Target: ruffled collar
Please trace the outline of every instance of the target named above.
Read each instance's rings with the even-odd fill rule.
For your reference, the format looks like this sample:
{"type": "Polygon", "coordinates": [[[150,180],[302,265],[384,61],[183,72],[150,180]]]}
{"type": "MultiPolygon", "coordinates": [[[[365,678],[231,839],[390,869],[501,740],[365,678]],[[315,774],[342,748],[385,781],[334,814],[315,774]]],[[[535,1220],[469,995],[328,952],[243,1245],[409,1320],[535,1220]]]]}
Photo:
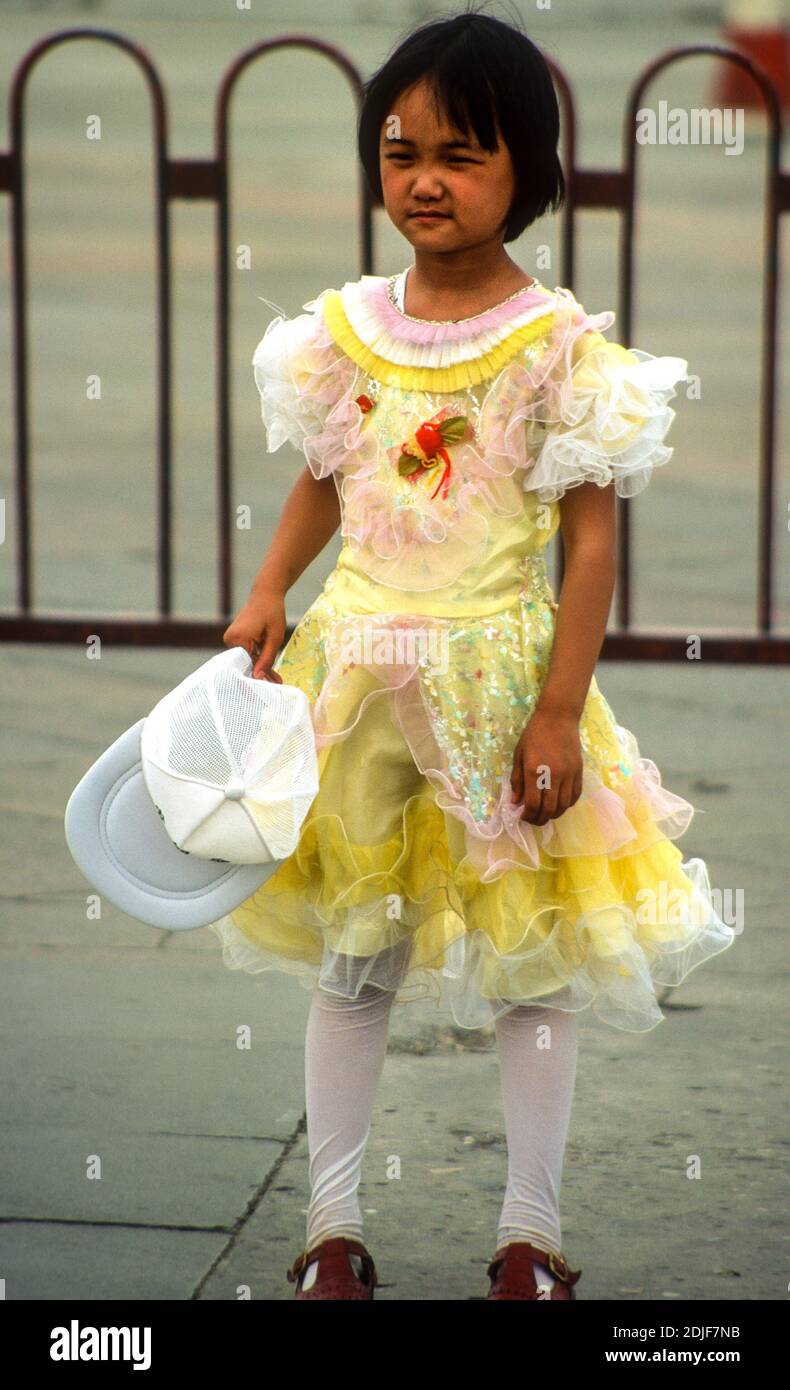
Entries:
{"type": "Polygon", "coordinates": [[[416,389],[452,391],[486,380],[531,343],[551,331],[559,296],[567,295],[578,309],[571,293],[558,287],[553,293],[539,284],[519,291],[482,313],[457,321],[426,321],[406,314],[396,305],[396,284],[405,277],[405,271],[399,276],[363,276],[357,281],[345,283],[341,290],[326,290],[321,297],[324,316],[330,335],[346,354],[378,380],[416,389]]]}
{"type": "Polygon", "coordinates": [[[514,301],[522,301],[527,295],[548,294],[547,290],[533,276],[533,284],[525,288],[519,288],[490,308],[474,315],[452,320],[426,319],[407,314],[404,308],[406,283],[411,267],[406,267],[403,271],[386,279],[388,301],[397,311],[398,319],[417,326],[416,332],[421,328],[438,326],[452,328],[454,336],[474,335],[484,328],[506,318],[510,304],[518,308],[514,301]]]}

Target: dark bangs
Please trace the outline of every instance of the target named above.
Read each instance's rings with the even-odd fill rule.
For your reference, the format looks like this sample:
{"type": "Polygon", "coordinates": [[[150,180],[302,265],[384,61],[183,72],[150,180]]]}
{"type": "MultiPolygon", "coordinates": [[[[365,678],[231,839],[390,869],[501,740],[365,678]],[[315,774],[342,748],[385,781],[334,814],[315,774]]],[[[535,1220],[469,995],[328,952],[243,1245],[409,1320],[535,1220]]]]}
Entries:
{"type": "Polygon", "coordinates": [[[382,128],[400,94],[424,77],[433,88],[437,109],[467,139],[471,129],[482,147],[490,153],[497,149],[497,126],[511,154],[516,187],[505,230],[504,242],[512,241],[548,210],[556,211],[565,199],[565,184],[557,151],[559,135],[559,109],[548,64],[537,46],[520,30],[504,22],[478,13],[468,12],[449,19],[433,21],[414,29],[366,83],[357,128],[358,149],[374,202],[382,204],[379,151],[382,128]]]}

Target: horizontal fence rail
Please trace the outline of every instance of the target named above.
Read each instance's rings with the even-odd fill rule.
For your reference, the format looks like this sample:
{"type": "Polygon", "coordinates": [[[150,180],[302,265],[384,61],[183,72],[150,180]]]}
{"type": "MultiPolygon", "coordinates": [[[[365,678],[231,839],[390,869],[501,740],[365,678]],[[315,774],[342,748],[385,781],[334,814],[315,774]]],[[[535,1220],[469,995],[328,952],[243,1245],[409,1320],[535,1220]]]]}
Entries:
{"type": "MultiPolygon", "coordinates": [[[[303,49],[322,55],[346,77],[358,107],[364,84],[358,69],[338,47],[313,37],[289,33],[256,44],[238,56],[223,75],[215,99],[213,159],[172,159],[168,152],[167,106],[163,85],[153,62],[138,44],[108,29],[81,27],[52,33],[29,50],[14,72],[9,94],[11,148],[0,156],[0,191],[10,199],[12,344],[15,440],[15,515],[17,546],[17,611],[0,613],[0,641],[80,643],[95,635],[116,645],[218,647],[233,615],[232,441],[230,395],[229,115],[239,77],[255,62],[286,49],[303,49]],[[75,39],[97,40],[124,51],[140,70],[150,96],[154,161],[157,313],[157,613],[69,616],[39,611],[33,604],[31,516],[24,134],[25,95],[32,71],[46,52],[75,39]],[[182,618],[172,615],[172,259],[169,206],[177,200],[211,202],[216,207],[216,455],[219,616],[215,620],[182,618]]],[[[562,158],[568,193],[562,211],[562,283],[573,289],[576,258],[576,215],[581,209],[602,208],[621,213],[618,298],[622,342],[632,339],[637,163],[637,117],[648,83],[670,66],[702,54],[740,66],[762,94],[768,121],[762,313],[757,600],[756,631],[744,633],[701,630],[707,660],[731,663],[790,663],[790,638],[773,631],[773,527],[775,480],[777,345],[780,217],[790,209],[790,176],[780,169],[782,122],[780,99],[769,77],[752,60],[735,50],[709,44],[668,49],[645,68],[631,88],[623,120],[623,169],[580,169],[576,159],[577,116],[571,86],[561,69],[549,59],[563,115],[562,158]]],[[[617,630],[607,632],[601,652],[603,660],[684,660],[688,653],[688,633],[634,631],[631,624],[632,540],[627,498],[618,499],[617,630]]],[[[375,274],[371,196],[360,167],[358,190],[359,274],[375,274]]],[[[563,577],[562,533],[557,534],[557,588],[563,577]]]]}

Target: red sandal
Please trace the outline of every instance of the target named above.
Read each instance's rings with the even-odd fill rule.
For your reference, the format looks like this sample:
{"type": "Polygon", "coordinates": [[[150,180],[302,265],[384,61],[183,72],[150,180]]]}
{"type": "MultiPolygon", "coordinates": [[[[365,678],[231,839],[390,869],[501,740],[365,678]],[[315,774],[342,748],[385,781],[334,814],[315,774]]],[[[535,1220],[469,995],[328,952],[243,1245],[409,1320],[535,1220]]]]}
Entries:
{"type": "Polygon", "coordinates": [[[572,1286],[578,1281],[582,1271],[571,1272],[564,1257],[538,1248],[526,1241],[515,1241],[498,1250],[486,1269],[491,1283],[487,1298],[505,1300],[576,1300],[576,1295],[572,1286]],[[554,1275],[556,1282],[548,1293],[539,1291],[532,1262],[543,1264],[554,1275]]]}
{"type": "Polygon", "coordinates": [[[373,1259],[360,1241],[342,1236],[329,1237],[312,1248],[301,1253],[287,1272],[288,1282],[297,1282],[295,1299],[373,1300],[374,1288],[379,1282],[373,1259]],[[306,1269],[317,1258],[319,1262],[316,1280],[308,1290],[303,1290],[302,1285],[306,1269]],[[362,1262],[361,1274],[357,1275],[349,1257],[353,1254],[359,1256],[362,1262]]]}

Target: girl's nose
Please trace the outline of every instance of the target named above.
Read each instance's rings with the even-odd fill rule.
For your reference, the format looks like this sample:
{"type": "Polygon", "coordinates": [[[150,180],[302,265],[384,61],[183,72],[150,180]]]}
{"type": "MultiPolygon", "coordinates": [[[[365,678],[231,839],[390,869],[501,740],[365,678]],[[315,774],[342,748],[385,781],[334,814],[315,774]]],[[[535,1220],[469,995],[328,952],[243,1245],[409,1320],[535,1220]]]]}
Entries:
{"type": "Polygon", "coordinates": [[[431,198],[438,200],[442,197],[444,191],[443,186],[439,178],[427,172],[422,172],[417,175],[412,186],[412,195],[416,197],[431,198]]]}

